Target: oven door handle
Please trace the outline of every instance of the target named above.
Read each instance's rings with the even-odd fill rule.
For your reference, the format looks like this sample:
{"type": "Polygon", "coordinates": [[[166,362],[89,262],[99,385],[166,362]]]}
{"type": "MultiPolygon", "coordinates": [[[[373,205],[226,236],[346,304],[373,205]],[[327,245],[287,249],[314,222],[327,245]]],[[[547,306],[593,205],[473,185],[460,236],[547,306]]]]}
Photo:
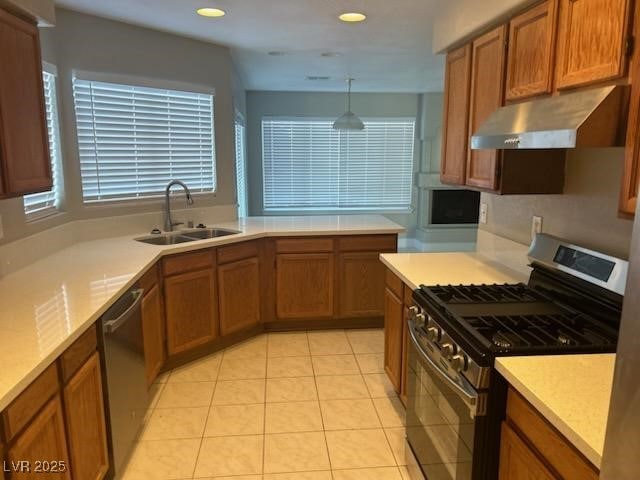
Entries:
{"type": "Polygon", "coordinates": [[[471,418],[487,415],[483,403],[484,398],[462,377],[457,377],[460,379],[460,383],[449,376],[447,372],[442,369],[430,356],[423,348],[417,338],[418,333],[416,332],[414,322],[408,319],[409,332],[411,340],[419,355],[425,359],[443,381],[453,388],[460,398],[462,399],[469,409],[471,418]]]}

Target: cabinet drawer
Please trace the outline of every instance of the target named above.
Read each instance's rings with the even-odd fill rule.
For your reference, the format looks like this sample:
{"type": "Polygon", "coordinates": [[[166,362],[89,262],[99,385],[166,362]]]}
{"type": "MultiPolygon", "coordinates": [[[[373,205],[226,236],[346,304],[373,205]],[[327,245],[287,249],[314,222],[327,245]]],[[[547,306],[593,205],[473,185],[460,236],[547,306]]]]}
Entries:
{"type": "Polygon", "coordinates": [[[403,299],[403,283],[389,268],[386,271],[385,281],[387,286],[399,299],[403,299]]]}
{"type": "Polygon", "coordinates": [[[516,427],[546,462],[560,474],[561,478],[568,480],[597,480],[599,475],[595,469],[571,444],[560,434],[522,397],[512,389],[509,389],[507,404],[507,417],[510,424],[516,427]]]}
{"type": "Polygon", "coordinates": [[[333,239],[329,237],[327,238],[300,238],[280,239],[276,240],[276,253],[293,253],[316,252],[329,252],[333,251],[333,239]]]}
{"type": "Polygon", "coordinates": [[[71,377],[84,363],[89,356],[96,351],[97,347],[96,328],[95,323],[61,355],[59,359],[63,381],[66,383],[71,377]]]}
{"type": "Polygon", "coordinates": [[[4,433],[7,440],[11,440],[35,415],[42,407],[58,390],[58,378],[56,364],[53,363],[33,382],[6,408],[2,414],[2,420],[4,433]]]}
{"type": "Polygon", "coordinates": [[[218,264],[224,264],[247,258],[258,256],[258,246],[256,242],[251,241],[218,248],[217,254],[218,264]]]}
{"type": "Polygon", "coordinates": [[[139,286],[143,289],[145,294],[151,290],[158,282],[158,264],[153,265],[148,271],[143,274],[139,281],[139,286]]]}
{"type": "Polygon", "coordinates": [[[338,240],[338,246],[341,251],[379,251],[381,252],[396,251],[396,235],[373,235],[371,236],[349,236],[343,237],[338,240]]]}
{"type": "Polygon", "coordinates": [[[213,258],[211,250],[204,250],[202,251],[170,256],[163,259],[163,272],[165,276],[211,267],[213,262],[213,258]]]}

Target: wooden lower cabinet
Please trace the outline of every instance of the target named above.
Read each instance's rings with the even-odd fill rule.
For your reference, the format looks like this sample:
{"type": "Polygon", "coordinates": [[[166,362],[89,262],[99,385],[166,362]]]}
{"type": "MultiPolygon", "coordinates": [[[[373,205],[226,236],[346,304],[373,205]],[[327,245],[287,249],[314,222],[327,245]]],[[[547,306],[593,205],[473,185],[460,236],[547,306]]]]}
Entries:
{"type": "Polygon", "coordinates": [[[105,476],[109,467],[107,448],[107,441],[101,375],[100,360],[98,352],[94,353],[71,379],[64,388],[64,403],[66,415],[66,428],[68,440],[71,472],[74,479],[91,480],[102,480],[105,476]]]}
{"type": "Polygon", "coordinates": [[[387,374],[396,391],[401,392],[402,376],[403,327],[402,329],[404,310],[403,302],[390,287],[385,288],[385,321],[384,328],[385,340],[384,367],[387,374]]]}
{"type": "Polygon", "coordinates": [[[166,316],[167,350],[169,356],[184,352],[213,340],[218,336],[217,321],[217,303],[215,284],[215,277],[213,268],[206,269],[177,274],[164,278],[165,310],[166,316]]]}
{"type": "Polygon", "coordinates": [[[281,319],[308,319],[330,317],[334,316],[334,253],[297,253],[293,254],[276,254],[276,316],[281,319]]]}
{"type": "Polygon", "coordinates": [[[384,311],[385,267],[380,261],[378,252],[346,252],[339,254],[338,262],[339,310],[339,315],[345,317],[353,317],[364,316],[369,317],[382,316],[384,311]]]}
{"type": "Polygon", "coordinates": [[[598,470],[530,404],[511,387],[508,392],[506,419],[502,427],[500,458],[500,480],[596,480],[600,477],[598,470]]]}
{"type": "Polygon", "coordinates": [[[7,453],[7,462],[11,465],[19,465],[19,461],[27,461],[31,467],[32,472],[22,472],[14,471],[8,474],[11,480],[36,480],[43,477],[54,480],[67,480],[71,479],[62,405],[59,395],[55,395],[42,409],[15,440],[7,453]],[[53,462],[57,462],[56,467],[65,471],[61,472],[44,474],[33,471],[37,466],[37,462],[47,461],[51,466],[53,462]]]}
{"type": "Polygon", "coordinates": [[[158,375],[165,361],[165,327],[163,301],[160,284],[156,283],[150,289],[145,291],[142,301],[141,308],[146,375],[147,384],[151,385],[158,375]]]}
{"type": "Polygon", "coordinates": [[[226,335],[258,325],[261,319],[260,270],[260,263],[258,257],[253,257],[218,266],[218,279],[220,326],[221,335],[226,335]]]}
{"type": "MultiPolygon", "coordinates": [[[[405,302],[403,309],[402,336],[401,372],[400,400],[406,405],[408,388],[407,387],[408,358],[409,336],[408,327],[409,309],[405,302]]],[[[404,288],[407,289],[406,285],[404,288]]]]}
{"type": "Polygon", "coordinates": [[[499,480],[557,480],[542,462],[536,456],[516,433],[511,429],[507,423],[503,422],[501,433],[500,461],[499,480]]]}

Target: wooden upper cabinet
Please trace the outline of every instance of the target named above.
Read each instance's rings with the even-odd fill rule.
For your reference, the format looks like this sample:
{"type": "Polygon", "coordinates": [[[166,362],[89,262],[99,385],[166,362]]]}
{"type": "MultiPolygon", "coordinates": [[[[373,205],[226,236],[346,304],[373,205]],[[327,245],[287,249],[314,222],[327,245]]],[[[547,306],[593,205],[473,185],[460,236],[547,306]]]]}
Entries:
{"type": "Polygon", "coordinates": [[[34,474],[34,472],[11,472],[11,480],[29,480],[41,477],[53,480],[71,480],[71,475],[69,469],[69,463],[62,405],[59,395],[55,395],[15,440],[7,453],[8,462],[28,461],[33,468],[36,461],[44,460],[62,462],[66,468],[63,472],[44,474],[34,474]]]}
{"type": "Polygon", "coordinates": [[[332,317],[334,313],[334,253],[296,253],[292,254],[276,254],[276,316],[281,319],[310,319],[332,317]]]}
{"type": "Polygon", "coordinates": [[[551,473],[540,459],[532,452],[518,435],[509,427],[507,423],[503,422],[502,426],[500,454],[499,480],[556,480],[556,477],[551,473]]]}
{"type": "Polygon", "coordinates": [[[560,0],[556,70],[556,87],[560,89],[574,87],[622,77],[626,74],[629,15],[631,0],[560,0]]]}
{"type": "Polygon", "coordinates": [[[338,264],[339,315],[345,317],[356,317],[360,316],[369,317],[382,316],[384,312],[385,267],[380,260],[378,252],[345,252],[339,254],[338,264]]]}
{"type": "Polygon", "coordinates": [[[465,175],[469,138],[469,130],[468,130],[472,50],[470,44],[446,54],[443,119],[443,139],[441,163],[441,179],[442,183],[463,185],[465,181],[465,175]]]}
{"type": "Polygon", "coordinates": [[[0,168],[0,178],[3,184],[0,194],[4,196],[12,196],[48,190],[52,187],[52,176],[50,163],[39,39],[37,26],[0,9],[0,63],[2,70],[0,77],[0,168]]]}
{"type": "MultiPolygon", "coordinates": [[[[493,112],[502,106],[503,102],[506,38],[507,33],[506,26],[503,25],[485,34],[473,41],[472,46],[471,97],[469,113],[469,129],[471,136],[493,112]]],[[[466,178],[466,184],[473,187],[490,190],[496,190],[498,186],[498,170],[501,151],[484,149],[482,150],[469,150],[467,159],[466,178]]]]}
{"type": "MultiPolygon", "coordinates": [[[[624,171],[620,196],[620,201],[619,208],[620,212],[626,216],[634,216],[636,209],[640,177],[640,49],[636,48],[632,62],[633,69],[631,73],[632,82],[629,105],[629,110],[625,154],[624,171]]],[[[636,37],[640,32],[640,8],[637,8],[635,21],[636,27],[636,37]]]]}
{"type": "Polygon", "coordinates": [[[553,69],[557,15],[557,0],[547,0],[511,20],[509,24],[509,34],[505,100],[517,100],[537,95],[552,93],[553,69]]]}
{"type": "Polygon", "coordinates": [[[219,309],[221,334],[226,335],[258,325],[261,320],[260,272],[259,261],[257,257],[241,260],[218,266],[219,309]]]}
{"type": "Polygon", "coordinates": [[[101,480],[106,476],[109,466],[104,405],[103,401],[102,382],[99,354],[95,352],[73,377],[64,388],[64,400],[66,415],[66,421],[72,475],[74,479],[101,480]]]}
{"type": "Polygon", "coordinates": [[[169,356],[184,352],[213,340],[218,336],[217,321],[217,302],[215,288],[215,277],[213,268],[207,268],[166,277],[164,281],[165,305],[167,337],[167,350],[169,356]]]}

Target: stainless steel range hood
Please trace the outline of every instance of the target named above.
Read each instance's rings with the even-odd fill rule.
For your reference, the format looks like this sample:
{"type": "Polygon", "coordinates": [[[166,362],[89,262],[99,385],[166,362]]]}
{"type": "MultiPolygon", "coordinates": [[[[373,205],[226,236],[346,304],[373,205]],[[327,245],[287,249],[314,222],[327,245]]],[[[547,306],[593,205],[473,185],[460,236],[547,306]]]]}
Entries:
{"type": "Polygon", "coordinates": [[[581,147],[601,147],[622,146],[624,142],[624,122],[620,122],[623,105],[624,86],[609,86],[591,89],[505,106],[495,111],[491,115],[472,136],[471,149],[563,149],[581,147]]]}

